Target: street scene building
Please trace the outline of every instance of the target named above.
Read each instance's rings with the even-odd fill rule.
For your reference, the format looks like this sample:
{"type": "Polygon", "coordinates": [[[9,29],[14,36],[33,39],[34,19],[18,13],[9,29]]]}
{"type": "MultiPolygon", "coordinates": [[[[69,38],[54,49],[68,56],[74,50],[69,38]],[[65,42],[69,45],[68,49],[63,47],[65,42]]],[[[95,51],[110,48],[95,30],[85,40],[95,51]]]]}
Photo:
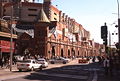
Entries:
{"type": "MultiPolygon", "coordinates": [[[[105,49],[104,45],[94,42],[94,39],[90,39],[90,32],[85,29],[82,25],[77,22],[76,21],[75,19],[70,17],[60,10],[51,4],[51,0],[44,0],[43,3],[34,3],[34,0],[32,1],[27,0],[19,1],[19,0],[15,2],[9,1],[11,2],[1,2],[0,5],[0,12],[4,12],[2,13],[0,13],[1,21],[0,25],[2,29],[3,28],[9,28],[11,26],[16,34],[13,42],[14,43],[15,43],[13,47],[15,48],[14,54],[23,56],[27,56],[29,55],[34,56],[38,56],[48,58],[48,59],[54,57],[79,57],[84,56],[82,57],[93,56],[100,56],[104,54],[105,52],[106,51],[101,51],[101,49],[103,50],[105,49]],[[3,20],[8,19],[8,17],[11,17],[10,20],[5,21],[3,20]]],[[[5,38],[0,40],[3,41],[1,40],[5,41],[10,40],[10,37],[8,37],[10,32],[7,32],[8,33],[3,36],[5,38]]],[[[0,34],[1,38],[2,37],[1,35],[7,31],[4,31],[1,29],[2,34],[0,34]]],[[[1,46],[1,55],[3,51],[1,46]]],[[[7,30],[8,31],[10,29],[7,29],[7,30]]]]}

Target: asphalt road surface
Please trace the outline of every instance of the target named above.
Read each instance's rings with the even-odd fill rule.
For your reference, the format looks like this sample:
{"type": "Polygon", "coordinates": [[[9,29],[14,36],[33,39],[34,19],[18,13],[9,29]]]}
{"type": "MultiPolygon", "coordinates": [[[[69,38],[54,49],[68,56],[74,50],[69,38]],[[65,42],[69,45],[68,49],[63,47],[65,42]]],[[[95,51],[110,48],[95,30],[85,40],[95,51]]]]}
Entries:
{"type": "MultiPolygon", "coordinates": [[[[94,81],[92,80],[97,81],[96,78],[95,74],[96,70],[98,70],[101,68],[97,67],[96,68],[96,64],[81,64],[75,63],[77,64],[68,65],[70,64],[64,64],[66,65],[60,64],[62,65],[58,64],[54,64],[50,66],[53,68],[48,68],[41,71],[38,70],[33,72],[25,72],[30,74],[27,75],[18,77],[14,77],[10,79],[4,80],[5,81],[94,81]],[[54,68],[52,67],[55,66],[54,68]]],[[[18,73],[24,73],[22,72],[15,72],[18,73]]]]}
{"type": "Polygon", "coordinates": [[[7,79],[1,80],[0,81],[119,81],[120,79],[119,77],[117,77],[116,76],[117,74],[114,76],[105,76],[104,74],[104,70],[100,64],[96,63],[80,64],[76,61],[78,60],[76,60],[72,62],[67,64],[53,64],[49,65],[49,67],[43,70],[42,71],[38,70],[31,72],[19,72],[17,71],[12,74],[14,76],[12,77],[7,79]]]}

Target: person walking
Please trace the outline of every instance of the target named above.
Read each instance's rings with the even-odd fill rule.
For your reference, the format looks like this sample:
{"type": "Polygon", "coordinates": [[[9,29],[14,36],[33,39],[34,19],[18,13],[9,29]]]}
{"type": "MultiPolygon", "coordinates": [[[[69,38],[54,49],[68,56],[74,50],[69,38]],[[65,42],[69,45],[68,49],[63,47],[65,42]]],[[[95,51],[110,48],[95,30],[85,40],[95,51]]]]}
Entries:
{"type": "Polygon", "coordinates": [[[109,62],[109,71],[111,76],[113,76],[114,64],[114,58],[111,56],[110,55],[109,62]]]}
{"type": "Polygon", "coordinates": [[[2,69],[3,67],[3,62],[1,57],[0,59],[0,65],[2,69]]]}
{"type": "Polygon", "coordinates": [[[108,57],[106,57],[103,62],[103,66],[105,71],[105,75],[108,75],[110,67],[110,61],[108,57]]]}

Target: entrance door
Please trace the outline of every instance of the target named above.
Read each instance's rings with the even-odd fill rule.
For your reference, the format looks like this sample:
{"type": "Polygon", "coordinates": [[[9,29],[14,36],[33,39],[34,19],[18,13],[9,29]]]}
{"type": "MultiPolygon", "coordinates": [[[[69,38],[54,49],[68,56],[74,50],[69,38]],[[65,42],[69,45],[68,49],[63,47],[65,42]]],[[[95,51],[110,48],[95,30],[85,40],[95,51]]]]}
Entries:
{"type": "Polygon", "coordinates": [[[61,57],[64,57],[63,50],[62,48],[61,51],[61,57]]]}
{"type": "Polygon", "coordinates": [[[52,46],[52,56],[55,56],[55,46],[52,46]]]}

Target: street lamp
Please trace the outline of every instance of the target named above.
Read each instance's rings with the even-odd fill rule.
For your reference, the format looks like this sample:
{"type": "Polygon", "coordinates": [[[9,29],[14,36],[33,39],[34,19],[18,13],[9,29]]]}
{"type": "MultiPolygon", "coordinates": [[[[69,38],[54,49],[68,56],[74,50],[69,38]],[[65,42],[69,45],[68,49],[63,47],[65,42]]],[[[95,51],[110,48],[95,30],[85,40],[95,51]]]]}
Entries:
{"type": "Polygon", "coordinates": [[[12,43],[13,41],[12,36],[13,32],[12,23],[12,17],[10,16],[6,16],[2,17],[2,20],[5,20],[9,25],[8,21],[10,21],[10,29],[8,28],[10,32],[10,71],[12,71],[13,58],[12,60],[13,56],[13,50],[12,43]]]}

